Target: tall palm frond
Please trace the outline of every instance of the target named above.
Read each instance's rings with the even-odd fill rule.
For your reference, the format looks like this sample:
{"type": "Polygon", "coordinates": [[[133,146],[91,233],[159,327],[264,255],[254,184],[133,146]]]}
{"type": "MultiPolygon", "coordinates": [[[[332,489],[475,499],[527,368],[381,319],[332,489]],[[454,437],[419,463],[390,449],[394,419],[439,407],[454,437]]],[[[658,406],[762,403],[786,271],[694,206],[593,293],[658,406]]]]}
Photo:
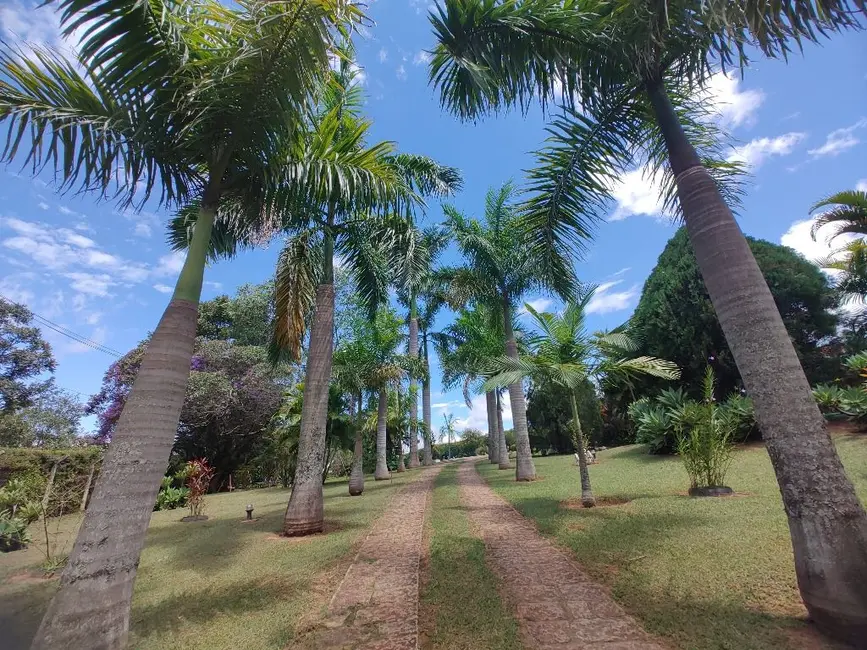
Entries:
{"type": "Polygon", "coordinates": [[[287,240],[278,260],[274,286],[274,325],[268,351],[270,360],[274,363],[282,361],[299,361],[301,354],[301,345],[306,329],[306,319],[314,304],[321,271],[323,267],[321,242],[311,231],[305,231],[287,240]]]}
{"type": "Polygon", "coordinates": [[[831,224],[835,226],[833,232],[825,240],[829,243],[839,236],[845,234],[852,234],[867,236],[867,191],[857,190],[849,190],[847,191],[839,192],[819,201],[811,207],[810,212],[814,213],[826,207],[832,208],[818,213],[811,228],[811,237],[815,242],[818,231],[825,226],[831,224]]]}

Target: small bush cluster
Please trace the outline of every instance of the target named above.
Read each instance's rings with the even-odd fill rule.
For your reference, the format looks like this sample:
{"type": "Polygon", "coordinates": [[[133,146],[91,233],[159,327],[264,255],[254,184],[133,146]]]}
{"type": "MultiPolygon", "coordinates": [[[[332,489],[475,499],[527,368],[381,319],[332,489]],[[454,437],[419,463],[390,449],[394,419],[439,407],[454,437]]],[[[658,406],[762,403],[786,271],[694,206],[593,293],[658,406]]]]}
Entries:
{"type": "Polygon", "coordinates": [[[175,509],[186,506],[189,496],[189,490],[186,486],[174,487],[177,481],[183,481],[182,473],[172,476],[163,478],[160,489],[154,507],[155,511],[175,509]]]}
{"type": "MultiPolygon", "coordinates": [[[[700,403],[690,399],[682,388],[664,389],[653,399],[643,398],[631,404],[628,410],[636,428],[636,442],[647,445],[651,454],[673,453],[677,451],[679,437],[683,430],[690,426],[690,421],[700,403]]],[[[732,395],[722,404],[714,404],[716,416],[733,429],[731,441],[745,440],[756,428],[753,404],[749,398],[736,393],[732,395]]],[[[714,374],[708,369],[711,379],[714,374]]]]}
{"type": "MultiPolygon", "coordinates": [[[[813,395],[821,411],[828,417],[836,416],[851,419],[860,423],[867,423],[867,380],[858,386],[843,387],[833,384],[819,384],[813,390],[813,395]]],[[[847,358],[843,363],[844,367],[855,373],[862,378],[867,379],[867,352],[863,352],[847,358]]]]}
{"type": "Polygon", "coordinates": [[[42,510],[39,498],[42,487],[39,475],[31,472],[22,476],[10,479],[4,487],[0,489],[0,551],[7,552],[25,548],[31,541],[27,526],[40,517],[42,510]]]}

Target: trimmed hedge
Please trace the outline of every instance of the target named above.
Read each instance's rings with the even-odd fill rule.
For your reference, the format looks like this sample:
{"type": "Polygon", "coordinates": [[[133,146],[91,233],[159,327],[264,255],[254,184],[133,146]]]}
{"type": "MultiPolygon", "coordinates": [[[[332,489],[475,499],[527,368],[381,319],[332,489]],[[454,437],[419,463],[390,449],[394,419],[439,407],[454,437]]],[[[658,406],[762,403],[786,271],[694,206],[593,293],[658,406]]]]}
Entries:
{"type": "Polygon", "coordinates": [[[90,488],[91,493],[102,461],[103,449],[100,445],[65,449],[23,448],[0,448],[0,488],[13,476],[23,476],[38,477],[43,493],[50,476],[52,468],[57,463],[57,468],[47,509],[50,516],[73,511],[78,511],[90,471],[94,467],[94,473],[90,488]]]}

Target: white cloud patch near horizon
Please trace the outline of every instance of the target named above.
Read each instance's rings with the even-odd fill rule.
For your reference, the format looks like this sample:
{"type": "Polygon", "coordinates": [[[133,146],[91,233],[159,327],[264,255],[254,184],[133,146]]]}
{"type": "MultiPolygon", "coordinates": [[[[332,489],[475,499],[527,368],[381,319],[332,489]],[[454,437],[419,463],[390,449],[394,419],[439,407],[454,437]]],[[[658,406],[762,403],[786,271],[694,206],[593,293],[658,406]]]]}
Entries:
{"type": "MultiPolygon", "coordinates": [[[[472,408],[467,410],[465,405],[461,403],[461,409],[470,411],[465,416],[457,417],[455,421],[455,428],[459,433],[468,428],[473,428],[481,431],[486,434],[488,429],[486,396],[484,394],[472,396],[472,408]]],[[[505,391],[501,399],[503,410],[503,425],[506,430],[512,427],[512,415],[508,391],[505,391]]],[[[442,423],[442,414],[440,414],[437,422],[435,417],[432,425],[437,433],[439,432],[439,427],[442,423]]]]}
{"type": "Polygon", "coordinates": [[[602,283],[598,286],[586,309],[587,313],[594,313],[603,314],[610,313],[627,309],[633,306],[638,295],[640,287],[636,284],[623,291],[611,291],[623,282],[621,279],[602,283]]]}

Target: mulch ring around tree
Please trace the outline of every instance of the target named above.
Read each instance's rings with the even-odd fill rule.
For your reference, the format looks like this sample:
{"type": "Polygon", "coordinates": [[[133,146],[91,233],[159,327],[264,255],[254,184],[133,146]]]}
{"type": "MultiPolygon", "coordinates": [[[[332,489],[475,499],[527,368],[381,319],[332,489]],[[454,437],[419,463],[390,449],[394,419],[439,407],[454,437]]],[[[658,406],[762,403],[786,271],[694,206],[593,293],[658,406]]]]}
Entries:
{"type": "MultiPolygon", "coordinates": [[[[625,505],[631,502],[631,498],[616,496],[602,496],[595,499],[596,503],[595,507],[613,507],[625,505]]],[[[567,510],[588,510],[593,508],[585,508],[582,504],[580,497],[574,497],[560,502],[560,508],[567,510]]]]}

